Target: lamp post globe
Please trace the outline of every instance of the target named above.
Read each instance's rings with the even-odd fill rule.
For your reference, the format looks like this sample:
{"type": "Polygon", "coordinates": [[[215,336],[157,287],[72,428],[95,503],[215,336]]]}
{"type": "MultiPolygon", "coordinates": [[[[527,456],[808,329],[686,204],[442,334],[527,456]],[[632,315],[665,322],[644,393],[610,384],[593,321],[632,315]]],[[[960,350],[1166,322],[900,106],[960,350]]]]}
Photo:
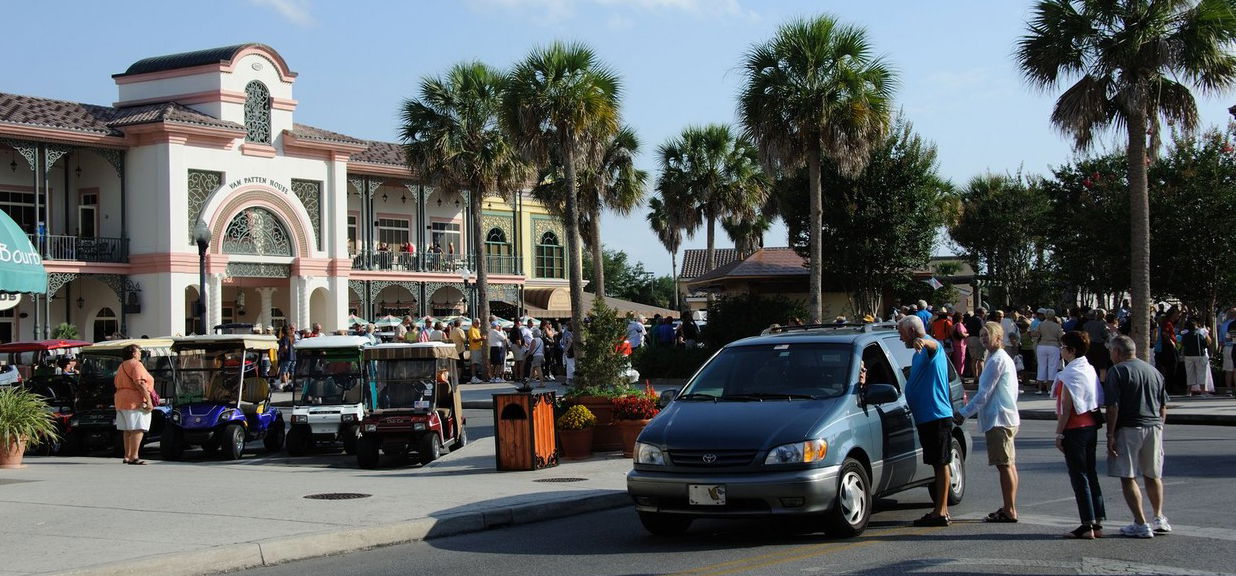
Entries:
{"type": "Polygon", "coordinates": [[[197,312],[199,328],[198,334],[206,334],[205,312],[207,300],[205,256],[212,236],[209,228],[203,219],[199,219],[194,229],[193,238],[198,248],[199,260],[199,299],[197,305],[197,312]]]}

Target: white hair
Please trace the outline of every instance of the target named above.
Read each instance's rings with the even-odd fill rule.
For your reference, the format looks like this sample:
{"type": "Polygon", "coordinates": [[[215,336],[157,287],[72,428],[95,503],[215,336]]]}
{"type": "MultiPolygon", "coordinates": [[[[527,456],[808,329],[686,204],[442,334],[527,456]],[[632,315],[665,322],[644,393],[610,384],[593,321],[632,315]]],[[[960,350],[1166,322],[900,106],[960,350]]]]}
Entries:
{"type": "Polygon", "coordinates": [[[899,331],[911,332],[916,337],[922,338],[927,334],[921,318],[915,315],[907,315],[897,322],[897,327],[899,331]]]}

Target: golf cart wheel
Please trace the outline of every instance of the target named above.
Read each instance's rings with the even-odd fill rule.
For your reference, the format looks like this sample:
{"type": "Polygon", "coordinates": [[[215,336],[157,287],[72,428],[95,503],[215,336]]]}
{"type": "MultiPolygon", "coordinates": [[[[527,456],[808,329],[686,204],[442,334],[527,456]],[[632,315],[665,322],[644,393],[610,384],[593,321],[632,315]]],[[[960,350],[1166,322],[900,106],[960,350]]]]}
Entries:
{"type": "Polygon", "coordinates": [[[452,446],[452,451],[458,450],[462,448],[467,444],[468,440],[467,432],[465,426],[460,426],[459,430],[459,434],[453,447],[452,446]]]}
{"type": "MultiPolygon", "coordinates": [[[[165,430],[160,440],[160,449],[161,455],[164,460],[175,461],[181,459],[184,450],[183,439],[183,433],[180,428],[173,426],[169,426],[165,430]]],[[[117,434],[117,443],[123,445],[123,440],[122,435],[117,434]]]]}
{"type": "Polygon", "coordinates": [[[361,436],[357,441],[357,449],[356,453],[358,466],[365,469],[376,469],[379,465],[380,458],[378,441],[374,438],[365,436],[361,436]]]}
{"type": "Polygon", "coordinates": [[[649,512],[639,512],[639,518],[642,524],[647,531],[655,535],[662,536],[680,536],[687,530],[692,522],[692,518],[688,516],[649,512]]]}
{"type": "Polygon", "coordinates": [[[432,431],[422,436],[418,443],[418,461],[423,465],[427,464],[441,457],[443,450],[442,442],[437,433],[432,431]]]}
{"type": "Polygon", "coordinates": [[[357,454],[358,439],[360,435],[360,430],[359,425],[350,425],[343,428],[341,439],[345,453],[349,455],[357,454]]]}
{"type": "Polygon", "coordinates": [[[223,430],[219,443],[225,458],[231,460],[237,460],[241,458],[243,454],[245,446],[245,432],[243,427],[239,424],[228,424],[223,430]]]}
{"type": "Polygon", "coordinates": [[[848,457],[841,466],[835,500],[832,507],[825,516],[825,529],[829,536],[847,538],[861,534],[867,526],[871,514],[872,496],[867,473],[862,464],[848,457]]]}
{"type": "Polygon", "coordinates": [[[285,441],[286,430],[283,418],[280,415],[268,428],[263,439],[264,447],[268,452],[276,452],[282,449],[285,441]]]}
{"type": "Polygon", "coordinates": [[[287,433],[285,444],[288,454],[292,456],[301,456],[307,453],[312,443],[311,434],[306,428],[299,426],[293,426],[291,430],[287,433]]]}

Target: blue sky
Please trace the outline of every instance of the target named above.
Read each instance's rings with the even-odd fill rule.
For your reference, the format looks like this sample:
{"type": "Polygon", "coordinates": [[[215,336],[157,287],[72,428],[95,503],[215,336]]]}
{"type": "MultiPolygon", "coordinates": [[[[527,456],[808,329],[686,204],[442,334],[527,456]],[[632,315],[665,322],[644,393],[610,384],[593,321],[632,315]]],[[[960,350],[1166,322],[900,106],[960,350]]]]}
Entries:
{"type": "MultiPolygon", "coordinates": [[[[655,179],[654,149],[688,125],[735,121],[735,99],[741,80],[738,67],[746,49],[771,37],[779,25],[792,18],[828,13],[845,23],[866,27],[875,48],[899,74],[898,106],[923,137],[938,144],[941,174],[960,186],[984,171],[1041,174],[1073,157],[1069,143],[1048,125],[1054,93],[1039,93],[1025,87],[1010,55],[1033,3],[1028,0],[869,0],[862,2],[835,0],[513,0],[409,1],[216,0],[211,2],[70,0],[66,2],[14,2],[6,5],[6,44],[9,48],[0,91],[105,105],[117,100],[111,77],[143,57],[257,41],[274,47],[298,74],[296,121],[362,138],[396,141],[399,106],[427,75],[440,74],[456,61],[477,60],[505,68],[524,56],[531,47],[559,40],[587,42],[622,77],[625,120],[635,128],[644,143],[641,164],[655,179]]],[[[670,258],[647,228],[642,209],[629,218],[608,217],[602,225],[606,247],[623,250],[656,274],[669,274],[670,258]]],[[[1227,122],[1230,95],[1198,98],[1203,124],[1213,127],[1227,122]]],[[[785,246],[785,228],[778,225],[766,236],[766,246],[785,246]]],[[[1099,141],[1098,151],[1118,148],[1119,134],[1099,141]]],[[[704,247],[703,230],[686,247],[704,247]]],[[[718,247],[733,246],[719,233],[718,247]]]]}

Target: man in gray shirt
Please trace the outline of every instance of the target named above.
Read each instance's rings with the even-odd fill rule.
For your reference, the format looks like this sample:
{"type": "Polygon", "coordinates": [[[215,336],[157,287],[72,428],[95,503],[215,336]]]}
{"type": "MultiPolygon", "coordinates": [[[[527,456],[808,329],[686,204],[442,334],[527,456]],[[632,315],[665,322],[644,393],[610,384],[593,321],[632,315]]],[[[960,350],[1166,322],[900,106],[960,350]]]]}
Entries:
{"type": "Polygon", "coordinates": [[[1136,357],[1135,345],[1132,339],[1122,335],[1109,342],[1109,351],[1113,366],[1109,369],[1104,387],[1107,411],[1108,475],[1120,478],[1125,499],[1134,517],[1134,523],[1121,529],[1121,534],[1127,537],[1153,538],[1155,533],[1164,534],[1171,531],[1171,527],[1163,513],[1163,486],[1162,481],[1163,453],[1162,430],[1166,417],[1167,396],[1162,375],[1152,366],[1136,357]],[[1143,478],[1147,495],[1153,509],[1153,524],[1147,522],[1142,503],[1142,495],[1136,480],[1139,473],[1143,478]]]}

